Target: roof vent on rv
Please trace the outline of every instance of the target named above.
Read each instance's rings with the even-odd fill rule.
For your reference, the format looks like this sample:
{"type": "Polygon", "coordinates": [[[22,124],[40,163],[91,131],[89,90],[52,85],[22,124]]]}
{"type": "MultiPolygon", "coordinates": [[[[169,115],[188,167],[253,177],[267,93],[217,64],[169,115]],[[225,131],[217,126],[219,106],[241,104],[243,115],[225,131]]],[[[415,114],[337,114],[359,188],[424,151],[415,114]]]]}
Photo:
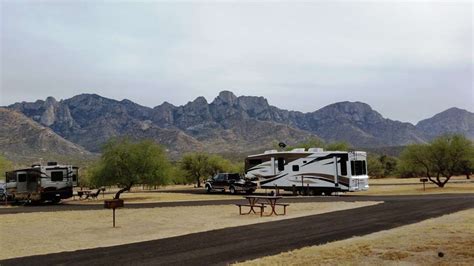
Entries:
{"type": "Polygon", "coordinates": [[[323,148],[309,148],[308,151],[311,152],[323,152],[324,151],[323,148]]]}
{"type": "Polygon", "coordinates": [[[296,148],[291,151],[292,152],[305,152],[305,148],[296,148]]]}
{"type": "Polygon", "coordinates": [[[57,164],[57,162],[48,162],[47,165],[50,166],[56,166],[57,164]]]}
{"type": "Polygon", "coordinates": [[[276,150],[267,150],[263,153],[266,154],[275,153],[278,151],[276,150]]]}

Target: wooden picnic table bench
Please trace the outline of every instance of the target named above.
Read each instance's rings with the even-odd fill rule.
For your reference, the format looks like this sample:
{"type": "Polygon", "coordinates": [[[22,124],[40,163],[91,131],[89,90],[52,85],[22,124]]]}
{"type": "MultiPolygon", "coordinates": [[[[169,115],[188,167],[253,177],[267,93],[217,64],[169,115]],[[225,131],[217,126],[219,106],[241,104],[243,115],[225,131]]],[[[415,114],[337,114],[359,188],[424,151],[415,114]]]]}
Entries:
{"type": "Polygon", "coordinates": [[[86,199],[88,198],[91,192],[91,190],[79,190],[81,191],[77,191],[77,197],[78,195],[79,199],[83,199],[82,198],[84,195],[86,199]]]}
{"type": "Polygon", "coordinates": [[[251,213],[252,212],[256,214],[254,207],[255,208],[260,208],[260,216],[264,215],[263,214],[264,208],[266,208],[267,207],[263,204],[258,205],[244,204],[237,204],[235,205],[239,207],[239,214],[242,215],[246,215],[251,213]],[[241,211],[242,206],[248,207],[250,208],[248,212],[246,213],[242,213],[242,209],[241,211]]]}
{"type": "Polygon", "coordinates": [[[260,216],[263,216],[263,212],[265,207],[268,206],[272,207],[270,213],[265,216],[270,216],[274,214],[277,215],[286,215],[286,207],[290,205],[286,203],[277,203],[277,201],[283,197],[279,196],[247,196],[245,197],[248,201],[248,204],[235,204],[240,207],[239,208],[239,214],[242,215],[246,214],[250,214],[251,212],[256,213],[255,209],[253,208],[260,208],[260,216]],[[284,212],[280,214],[276,212],[276,206],[283,206],[284,210],[284,212]],[[242,209],[241,211],[242,206],[245,206],[250,208],[249,212],[247,213],[242,213],[242,209]],[[259,202],[259,200],[262,200],[266,202],[259,202]]]}

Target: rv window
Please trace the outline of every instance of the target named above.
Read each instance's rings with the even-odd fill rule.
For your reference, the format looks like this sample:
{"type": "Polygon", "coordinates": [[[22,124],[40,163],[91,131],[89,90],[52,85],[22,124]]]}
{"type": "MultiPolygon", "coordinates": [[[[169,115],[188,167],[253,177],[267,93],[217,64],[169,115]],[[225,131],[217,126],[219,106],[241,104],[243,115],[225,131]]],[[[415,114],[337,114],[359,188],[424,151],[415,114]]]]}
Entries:
{"type": "Polygon", "coordinates": [[[30,182],[36,182],[38,177],[38,175],[34,173],[29,173],[27,176],[27,181],[30,182]]]}
{"type": "Polygon", "coordinates": [[[299,171],[299,165],[293,165],[292,168],[293,171],[299,171]]]}
{"type": "Polygon", "coordinates": [[[26,182],[27,175],[25,174],[19,174],[18,177],[18,182],[26,182]]]}
{"type": "Polygon", "coordinates": [[[51,172],[51,181],[63,181],[63,172],[61,171],[55,171],[51,172]]]}
{"type": "Polygon", "coordinates": [[[284,158],[279,158],[277,159],[278,163],[278,169],[279,171],[283,171],[284,169],[285,162],[284,158]]]}
{"type": "Polygon", "coordinates": [[[341,167],[341,175],[347,175],[347,161],[343,160],[342,159],[340,163],[341,167]]]}
{"type": "Polygon", "coordinates": [[[248,167],[251,168],[262,163],[263,161],[260,159],[251,159],[248,161],[249,165],[248,167]]]}
{"type": "Polygon", "coordinates": [[[351,161],[351,169],[352,175],[365,175],[366,173],[366,162],[361,160],[357,160],[359,161],[351,161]]]}
{"type": "Polygon", "coordinates": [[[74,182],[76,182],[78,179],[78,169],[77,167],[73,167],[73,171],[72,171],[73,173],[72,177],[74,182]]]}

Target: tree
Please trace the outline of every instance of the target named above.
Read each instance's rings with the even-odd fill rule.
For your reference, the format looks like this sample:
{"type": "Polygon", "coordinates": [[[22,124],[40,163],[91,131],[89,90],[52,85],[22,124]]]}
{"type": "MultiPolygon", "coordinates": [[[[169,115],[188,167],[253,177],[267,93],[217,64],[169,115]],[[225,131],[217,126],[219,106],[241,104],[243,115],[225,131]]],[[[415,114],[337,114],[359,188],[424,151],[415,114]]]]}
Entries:
{"type": "Polygon", "coordinates": [[[201,179],[206,176],[211,174],[212,170],[209,164],[209,155],[204,153],[188,153],[183,156],[181,160],[181,168],[187,173],[187,177],[196,181],[198,187],[201,187],[201,179]]]}
{"type": "Polygon", "coordinates": [[[374,177],[383,177],[384,175],[384,169],[383,165],[380,161],[378,157],[373,155],[369,154],[367,160],[367,164],[368,172],[369,176],[374,177]]]}
{"type": "Polygon", "coordinates": [[[369,153],[367,160],[367,164],[369,175],[375,177],[381,177],[383,178],[389,176],[395,175],[396,173],[398,163],[398,159],[394,157],[385,155],[379,155],[381,156],[371,154],[369,153]]]}
{"type": "Polygon", "coordinates": [[[241,165],[234,164],[230,161],[218,155],[210,155],[206,153],[188,153],[183,156],[180,163],[182,170],[186,172],[188,179],[196,181],[197,187],[201,187],[201,180],[207,177],[212,176],[218,173],[223,172],[240,172],[242,168],[241,165]]]}
{"type": "Polygon", "coordinates": [[[9,171],[13,169],[13,164],[12,162],[8,160],[4,157],[0,155],[0,176],[4,177],[5,173],[5,172],[9,171]]]}
{"type": "Polygon", "coordinates": [[[166,183],[166,177],[170,170],[171,166],[166,156],[164,149],[151,140],[145,140],[138,142],[133,142],[128,139],[112,139],[104,145],[101,158],[97,165],[91,168],[91,183],[97,186],[112,185],[116,185],[121,188],[116,194],[114,198],[119,199],[121,193],[130,190],[132,186],[136,184],[159,185],[166,183]]]}
{"type": "Polygon", "coordinates": [[[429,144],[416,144],[408,146],[402,153],[401,158],[403,168],[409,169],[413,172],[417,173],[422,172],[426,175],[428,179],[439,187],[444,187],[453,175],[458,174],[463,172],[464,164],[468,161],[472,160],[472,156],[474,147],[471,141],[460,135],[445,135],[434,140],[429,144]]]}
{"type": "Polygon", "coordinates": [[[351,147],[349,143],[343,141],[341,142],[335,142],[329,143],[324,146],[325,150],[334,151],[348,151],[351,147]]]}

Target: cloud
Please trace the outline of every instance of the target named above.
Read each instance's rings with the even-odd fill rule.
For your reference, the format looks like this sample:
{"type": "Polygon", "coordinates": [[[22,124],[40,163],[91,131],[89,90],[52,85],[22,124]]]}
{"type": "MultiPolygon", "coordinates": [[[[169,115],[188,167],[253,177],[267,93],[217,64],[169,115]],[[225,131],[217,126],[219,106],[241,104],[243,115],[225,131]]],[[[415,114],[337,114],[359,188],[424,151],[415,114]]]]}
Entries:
{"type": "Polygon", "coordinates": [[[123,3],[69,2],[56,3],[20,2],[2,2],[1,105],[23,100],[33,100],[51,95],[60,99],[84,92],[92,92],[116,99],[128,98],[144,105],[155,106],[166,100],[175,104],[183,104],[202,94],[211,101],[221,89],[230,89],[238,94],[265,96],[273,104],[283,108],[305,111],[312,111],[335,101],[362,100],[372,105],[385,116],[405,121],[416,121],[453,106],[472,110],[474,100],[472,83],[473,42],[472,4],[468,2],[388,2],[378,3],[356,2],[271,3],[227,2],[201,3],[141,2],[123,3]],[[420,112],[419,101],[427,104],[420,112]]]}

